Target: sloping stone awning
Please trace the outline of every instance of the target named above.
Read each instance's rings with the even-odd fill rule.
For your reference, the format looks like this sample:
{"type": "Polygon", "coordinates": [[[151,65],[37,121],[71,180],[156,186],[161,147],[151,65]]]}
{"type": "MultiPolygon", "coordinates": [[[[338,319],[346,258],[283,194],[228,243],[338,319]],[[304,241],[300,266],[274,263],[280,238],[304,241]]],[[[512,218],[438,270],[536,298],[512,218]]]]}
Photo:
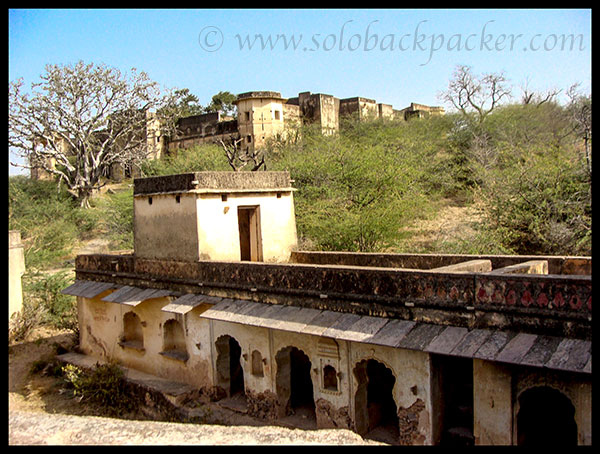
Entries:
{"type": "Polygon", "coordinates": [[[77,280],[76,282],[62,291],[63,294],[91,298],[96,297],[105,291],[111,289],[117,290],[102,298],[102,301],[117,303],[131,306],[135,306],[148,299],[174,295],[173,291],[161,289],[145,288],[116,284],[108,282],[101,282],[81,280],[77,280]]]}
{"type": "Polygon", "coordinates": [[[102,282],[82,280],[76,280],[75,283],[62,290],[61,293],[66,295],[77,296],[88,298],[94,298],[109,289],[118,289],[122,287],[122,285],[116,284],[109,282],[102,282]]]}
{"type": "Polygon", "coordinates": [[[161,311],[181,314],[185,314],[191,311],[195,307],[201,304],[215,304],[223,300],[222,298],[198,294],[188,293],[176,299],[161,309],[161,311]]]}
{"type": "Polygon", "coordinates": [[[410,321],[299,307],[262,303],[224,298],[221,302],[202,313],[200,317],[215,320],[332,338],[342,340],[455,356],[575,372],[591,374],[591,341],[553,336],[484,329],[469,329],[464,327],[446,326],[410,321]]]}

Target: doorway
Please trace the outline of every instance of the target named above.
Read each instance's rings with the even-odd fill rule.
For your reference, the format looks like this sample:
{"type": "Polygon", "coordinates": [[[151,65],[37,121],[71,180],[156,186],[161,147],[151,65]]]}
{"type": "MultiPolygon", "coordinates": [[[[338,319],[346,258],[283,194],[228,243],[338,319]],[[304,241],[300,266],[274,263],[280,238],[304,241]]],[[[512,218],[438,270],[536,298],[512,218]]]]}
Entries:
{"type": "Polygon", "coordinates": [[[577,446],[577,426],[574,418],[575,410],[569,398],[556,389],[546,386],[539,386],[524,391],[519,398],[519,411],[517,417],[517,444],[525,446],[577,446]]]}
{"type": "Polygon", "coordinates": [[[382,363],[373,359],[358,362],[353,370],[358,383],[355,395],[355,423],[356,431],[362,436],[394,444],[399,438],[399,422],[396,405],[393,395],[393,390],[395,378],[391,370],[382,363]]]}
{"type": "Polygon", "coordinates": [[[238,220],[240,251],[240,260],[245,261],[263,261],[260,213],[260,206],[238,206],[238,220]]]}
{"type": "Polygon", "coordinates": [[[240,360],[241,356],[241,348],[238,342],[232,337],[228,335],[218,337],[215,343],[217,354],[216,366],[217,378],[217,384],[225,389],[228,394],[228,397],[243,396],[245,391],[244,384],[244,378],[243,371],[240,360]]]}
{"type": "Polygon", "coordinates": [[[474,446],[473,428],[474,424],[473,399],[473,360],[469,358],[463,358],[440,355],[431,355],[433,373],[434,393],[437,397],[434,401],[436,420],[434,424],[434,442],[444,446],[474,446]]]}
{"type": "Polygon", "coordinates": [[[279,351],[276,356],[277,371],[276,380],[276,389],[278,401],[278,417],[283,418],[294,415],[308,424],[316,424],[316,419],[315,406],[313,394],[313,385],[311,377],[311,363],[307,355],[301,350],[295,347],[290,346],[279,351]]]}

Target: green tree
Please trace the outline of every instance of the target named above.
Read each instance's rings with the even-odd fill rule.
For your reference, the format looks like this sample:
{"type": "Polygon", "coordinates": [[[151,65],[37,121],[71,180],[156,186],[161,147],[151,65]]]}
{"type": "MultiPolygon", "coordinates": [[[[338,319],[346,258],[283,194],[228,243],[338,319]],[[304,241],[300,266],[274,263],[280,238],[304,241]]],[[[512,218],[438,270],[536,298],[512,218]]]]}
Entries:
{"type": "Polygon", "coordinates": [[[185,88],[183,89],[179,89],[174,91],[175,105],[176,113],[175,117],[178,118],[197,115],[204,113],[204,107],[200,104],[197,96],[191,93],[189,89],[185,88]]]}
{"type": "Polygon", "coordinates": [[[486,206],[485,230],[501,241],[504,247],[515,253],[528,254],[543,254],[586,255],[591,253],[591,185],[584,154],[580,152],[581,144],[569,106],[565,107],[553,102],[546,102],[542,104],[510,105],[497,110],[486,122],[486,132],[489,138],[486,155],[493,158],[486,161],[477,160],[472,153],[470,164],[479,182],[477,193],[486,206]]]}
{"type": "Polygon", "coordinates": [[[355,123],[345,128],[339,135],[325,136],[310,130],[303,132],[301,142],[280,147],[271,157],[272,168],[289,170],[293,176],[298,190],[295,195],[298,231],[308,246],[326,250],[371,251],[383,250],[397,243],[400,228],[425,212],[424,206],[426,190],[424,186],[426,169],[422,165],[423,154],[413,147],[411,141],[402,139],[402,128],[395,128],[376,122],[368,124],[355,123]]]}
{"type": "Polygon", "coordinates": [[[230,116],[235,116],[237,111],[234,102],[238,97],[228,91],[220,91],[216,94],[212,96],[211,102],[204,108],[204,113],[215,112],[221,112],[225,115],[230,116]]]}

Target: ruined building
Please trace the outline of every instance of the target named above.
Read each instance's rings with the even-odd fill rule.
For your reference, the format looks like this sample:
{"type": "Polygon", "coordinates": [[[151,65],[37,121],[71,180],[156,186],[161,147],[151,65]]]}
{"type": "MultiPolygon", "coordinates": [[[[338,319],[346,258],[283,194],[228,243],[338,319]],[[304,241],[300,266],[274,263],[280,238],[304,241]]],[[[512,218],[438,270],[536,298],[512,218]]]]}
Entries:
{"type": "MultiPolygon", "coordinates": [[[[176,134],[169,136],[165,135],[155,114],[147,112],[145,131],[140,132],[140,136],[145,142],[148,160],[160,159],[171,151],[181,148],[185,149],[198,144],[213,143],[219,140],[226,142],[237,141],[239,147],[251,152],[263,146],[268,138],[276,136],[284,136],[302,123],[316,124],[324,134],[331,134],[339,131],[340,119],[345,116],[362,121],[381,119],[406,121],[411,118],[445,114],[443,107],[432,107],[413,103],[408,107],[401,110],[393,109],[392,105],[378,103],[374,100],[361,97],[341,99],[325,94],[313,94],[304,91],[294,98],[284,99],[279,92],[269,91],[253,91],[238,95],[235,102],[238,114],[236,119],[215,112],[180,118],[177,122],[176,134]]],[[[106,177],[117,182],[128,177],[136,177],[141,175],[139,160],[126,160],[113,163],[106,171],[106,177]]],[[[31,168],[30,174],[32,179],[51,179],[55,177],[34,162],[30,162],[31,168]]],[[[65,140],[57,138],[54,145],[60,153],[71,154],[70,148],[65,140]]],[[[55,164],[53,158],[48,158],[46,164],[53,168],[55,164]]],[[[44,142],[40,141],[36,146],[48,146],[44,142]]]]}
{"type": "Polygon", "coordinates": [[[480,256],[348,253],[297,251],[292,180],[287,172],[199,172],[134,180],[135,251],[127,255],[79,255],[76,260],[76,282],[63,292],[77,297],[81,351],[93,358],[114,360],[125,366],[199,390],[215,399],[238,399],[250,415],[269,420],[301,421],[304,427],[352,429],[362,435],[405,445],[458,444],[506,445],[549,444],[591,445],[591,371],[591,257],[480,256]]]}
{"type": "Polygon", "coordinates": [[[331,134],[339,131],[340,119],[345,116],[355,118],[360,121],[379,119],[405,121],[411,118],[444,114],[443,107],[432,107],[413,103],[408,107],[401,110],[393,109],[392,105],[379,103],[372,99],[357,97],[341,99],[326,94],[303,92],[296,97],[285,99],[279,92],[269,91],[253,91],[238,95],[235,102],[237,109],[237,119],[222,116],[218,112],[181,118],[178,122],[178,134],[174,137],[163,137],[157,130],[147,136],[152,138],[154,154],[159,155],[178,148],[187,148],[195,144],[210,143],[220,139],[225,141],[233,139],[240,140],[239,146],[251,151],[262,146],[268,138],[279,135],[283,136],[291,129],[302,123],[316,124],[324,134],[331,134]]]}

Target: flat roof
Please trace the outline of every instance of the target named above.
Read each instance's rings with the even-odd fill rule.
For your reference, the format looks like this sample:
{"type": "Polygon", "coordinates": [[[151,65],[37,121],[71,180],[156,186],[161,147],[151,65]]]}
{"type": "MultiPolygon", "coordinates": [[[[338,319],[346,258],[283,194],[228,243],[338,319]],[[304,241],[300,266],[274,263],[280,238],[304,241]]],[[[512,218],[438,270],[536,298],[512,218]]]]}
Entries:
{"type": "Polygon", "coordinates": [[[181,174],[140,178],[134,179],[134,196],[178,192],[222,192],[275,191],[288,191],[292,189],[289,171],[237,171],[201,171],[181,174]]]}

